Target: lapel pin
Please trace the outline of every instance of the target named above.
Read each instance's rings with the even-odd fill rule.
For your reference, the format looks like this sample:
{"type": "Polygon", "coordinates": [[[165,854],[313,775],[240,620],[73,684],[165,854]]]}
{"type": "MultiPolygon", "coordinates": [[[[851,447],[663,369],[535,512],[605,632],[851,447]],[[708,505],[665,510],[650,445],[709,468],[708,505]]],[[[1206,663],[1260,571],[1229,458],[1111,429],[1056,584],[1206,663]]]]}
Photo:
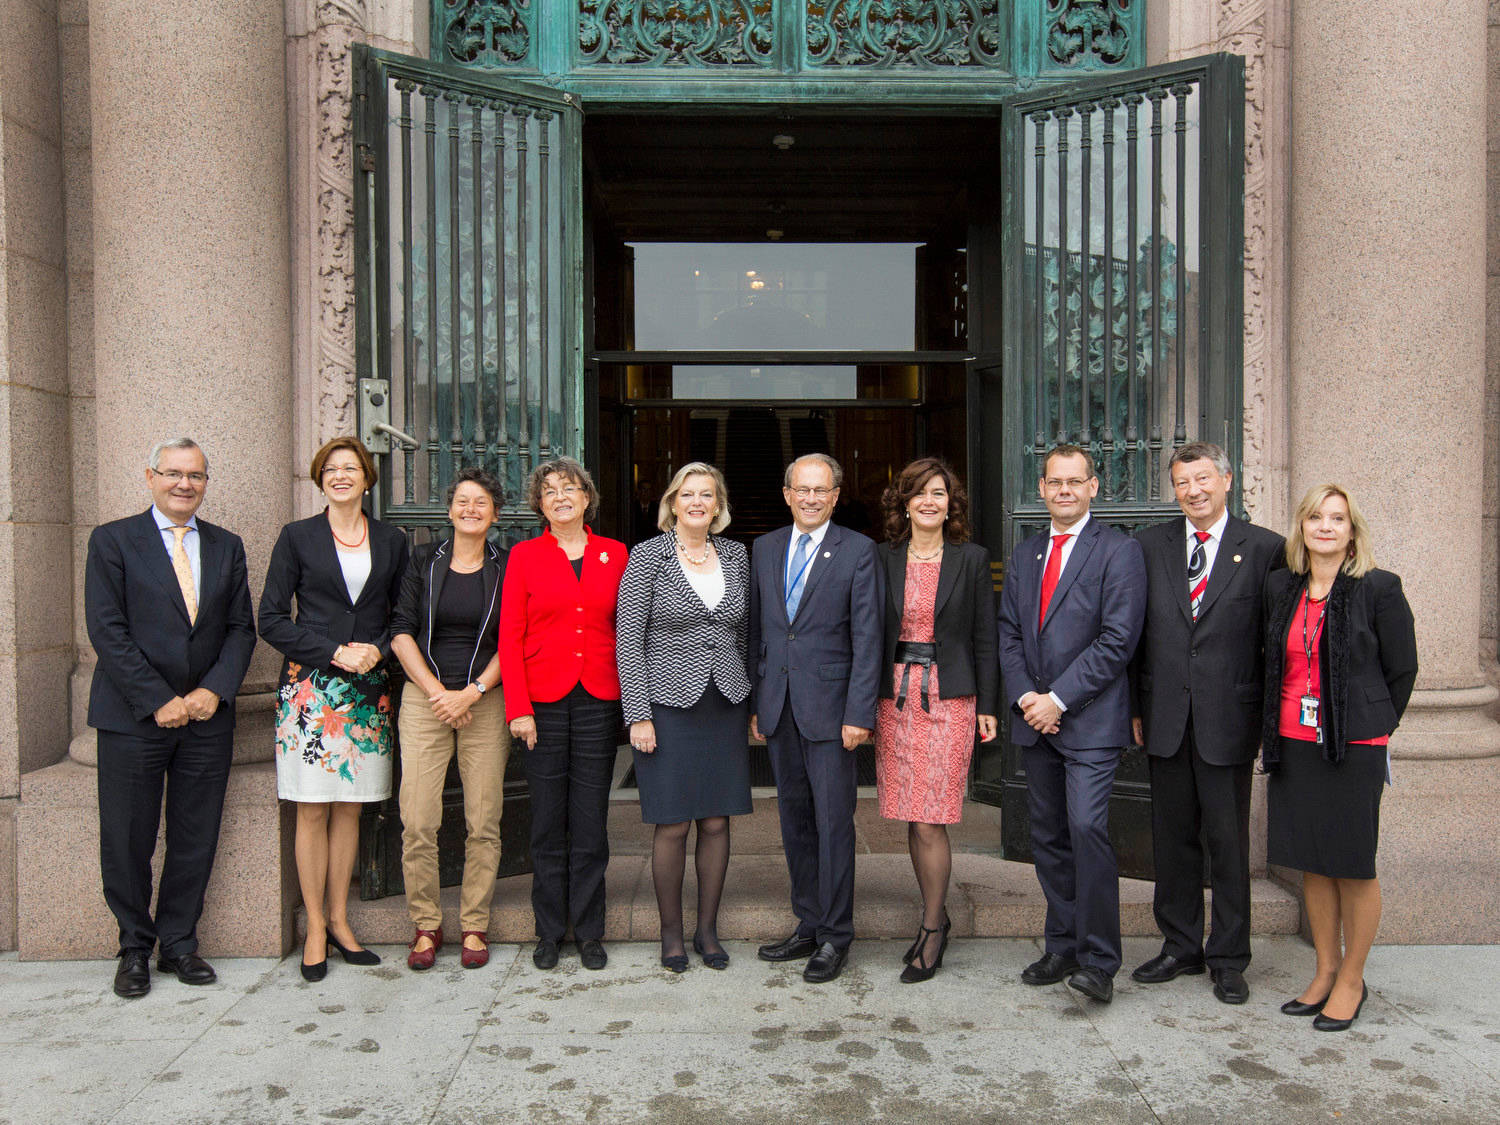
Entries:
{"type": "Polygon", "coordinates": [[[601,551],[599,555],[599,560],[601,564],[607,564],[609,560],[609,556],[607,551],[601,551]]]}
{"type": "Polygon", "coordinates": [[[1233,556],[1233,562],[1238,563],[1242,561],[1242,556],[1237,554],[1233,556]]]}
{"type": "Polygon", "coordinates": [[[827,551],[823,552],[823,558],[831,558],[831,552],[827,551]]]}
{"type": "Polygon", "coordinates": [[[1039,561],[1043,558],[1043,554],[1039,554],[1035,556],[1038,561],[1039,561]]]}

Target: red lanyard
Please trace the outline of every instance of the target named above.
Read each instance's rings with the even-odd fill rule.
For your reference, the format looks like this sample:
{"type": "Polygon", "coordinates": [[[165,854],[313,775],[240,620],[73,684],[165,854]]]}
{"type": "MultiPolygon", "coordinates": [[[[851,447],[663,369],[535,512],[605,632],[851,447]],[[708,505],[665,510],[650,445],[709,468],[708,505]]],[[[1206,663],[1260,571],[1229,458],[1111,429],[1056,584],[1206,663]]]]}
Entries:
{"type": "Polygon", "coordinates": [[[1311,696],[1311,669],[1327,610],[1327,596],[1319,600],[1320,612],[1310,640],[1308,634],[1308,622],[1312,600],[1309,590],[1304,589],[1302,628],[1302,643],[1307,662],[1306,676],[1307,680],[1306,693],[1311,696]]]}

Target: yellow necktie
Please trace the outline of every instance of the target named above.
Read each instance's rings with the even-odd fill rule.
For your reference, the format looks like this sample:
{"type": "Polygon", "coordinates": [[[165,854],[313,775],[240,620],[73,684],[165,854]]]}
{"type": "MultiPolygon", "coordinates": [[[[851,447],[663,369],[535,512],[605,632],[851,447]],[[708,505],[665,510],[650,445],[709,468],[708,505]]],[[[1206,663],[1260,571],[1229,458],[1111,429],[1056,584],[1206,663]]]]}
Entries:
{"type": "Polygon", "coordinates": [[[184,539],[189,528],[185,526],[174,526],[172,530],[175,540],[172,558],[172,563],[187,610],[190,622],[195,625],[198,607],[193,574],[190,562],[184,546],[184,539]]]}

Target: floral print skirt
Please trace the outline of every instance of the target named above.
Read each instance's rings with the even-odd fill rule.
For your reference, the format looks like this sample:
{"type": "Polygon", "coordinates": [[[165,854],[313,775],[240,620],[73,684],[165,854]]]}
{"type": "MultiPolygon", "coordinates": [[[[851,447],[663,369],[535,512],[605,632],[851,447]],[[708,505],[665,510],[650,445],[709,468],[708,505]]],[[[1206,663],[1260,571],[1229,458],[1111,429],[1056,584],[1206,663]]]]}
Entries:
{"type": "Polygon", "coordinates": [[[304,666],[290,661],[284,663],[277,707],[277,795],[283,799],[311,803],[380,801],[392,793],[393,745],[392,706],[387,673],[383,668],[361,675],[304,666]]]}

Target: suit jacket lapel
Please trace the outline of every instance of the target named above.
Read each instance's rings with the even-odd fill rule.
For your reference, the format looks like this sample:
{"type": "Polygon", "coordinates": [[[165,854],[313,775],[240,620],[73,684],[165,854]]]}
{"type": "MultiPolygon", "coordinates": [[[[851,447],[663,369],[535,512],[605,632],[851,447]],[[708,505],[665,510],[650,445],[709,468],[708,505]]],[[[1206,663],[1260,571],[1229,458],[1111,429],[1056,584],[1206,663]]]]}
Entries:
{"type": "Polygon", "coordinates": [[[1238,552],[1247,538],[1245,523],[1231,516],[1222,537],[1199,610],[1199,621],[1203,618],[1213,603],[1233,580],[1240,566],[1235,560],[1242,557],[1238,552]]]}
{"type": "Polygon", "coordinates": [[[904,594],[906,571],[906,553],[904,548],[897,549],[887,544],[885,551],[885,564],[887,572],[888,612],[893,613],[898,621],[904,608],[904,594]]]}
{"type": "MultiPolygon", "coordinates": [[[[148,572],[162,585],[170,600],[186,624],[188,620],[187,608],[170,559],[164,547],[164,541],[151,510],[147,509],[139,518],[133,530],[136,548],[146,566],[148,572]]],[[[202,532],[200,528],[200,568],[204,565],[202,553],[202,532]]]]}
{"type": "Polygon", "coordinates": [[[821,546],[815,545],[811,548],[811,556],[809,562],[809,569],[797,610],[798,616],[808,603],[814,587],[830,567],[842,539],[842,529],[838,526],[830,523],[823,537],[821,546]]]}
{"type": "MultiPolygon", "coordinates": [[[[361,590],[359,601],[375,596],[376,586],[380,587],[381,596],[384,596],[386,584],[380,580],[386,560],[387,546],[384,537],[376,534],[376,525],[374,519],[368,518],[370,559],[371,563],[369,576],[361,590]]],[[[449,553],[451,560],[451,546],[449,553]]]]}
{"type": "MultiPolygon", "coordinates": [[[[1062,601],[1085,565],[1096,543],[1100,528],[1096,517],[1090,519],[1071,550],[1050,602],[1046,619],[1041,626],[1043,630],[1051,623],[1062,601]]],[[[1038,588],[1038,607],[1040,603],[1040,582],[1038,588]]]]}
{"type": "MultiPolygon", "coordinates": [[[[350,599],[331,525],[328,521],[326,511],[323,517],[313,523],[312,549],[317,557],[317,570],[328,575],[339,597],[352,609],[354,603],[350,599]]],[[[374,575],[374,558],[372,545],[372,565],[371,574],[372,580],[374,575]]],[[[371,584],[368,580],[366,586],[371,584]]]]}
{"type": "Polygon", "coordinates": [[[939,580],[934,601],[934,621],[941,610],[946,600],[956,586],[960,570],[963,565],[963,553],[958,545],[948,544],[944,550],[940,564],[939,580]]]}
{"type": "Polygon", "coordinates": [[[1174,591],[1174,600],[1185,621],[1191,625],[1193,619],[1187,579],[1187,559],[1186,518],[1176,521],[1177,533],[1169,538],[1169,548],[1160,563],[1165,567],[1170,588],[1174,591]]]}
{"type": "Polygon", "coordinates": [[[765,591],[767,601],[774,601],[778,608],[778,615],[782,621],[788,624],[786,610],[787,551],[793,529],[789,527],[768,534],[772,548],[768,562],[773,567],[771,589],[765,591]]]}
{"type": "Polygon", "coordinates": [[[217,530],[199,520],[199,552],[200,556],[199,609],[198,619],[202,620],[204,607],[210,604],[224,564],[222,539],[217,530]]]}

